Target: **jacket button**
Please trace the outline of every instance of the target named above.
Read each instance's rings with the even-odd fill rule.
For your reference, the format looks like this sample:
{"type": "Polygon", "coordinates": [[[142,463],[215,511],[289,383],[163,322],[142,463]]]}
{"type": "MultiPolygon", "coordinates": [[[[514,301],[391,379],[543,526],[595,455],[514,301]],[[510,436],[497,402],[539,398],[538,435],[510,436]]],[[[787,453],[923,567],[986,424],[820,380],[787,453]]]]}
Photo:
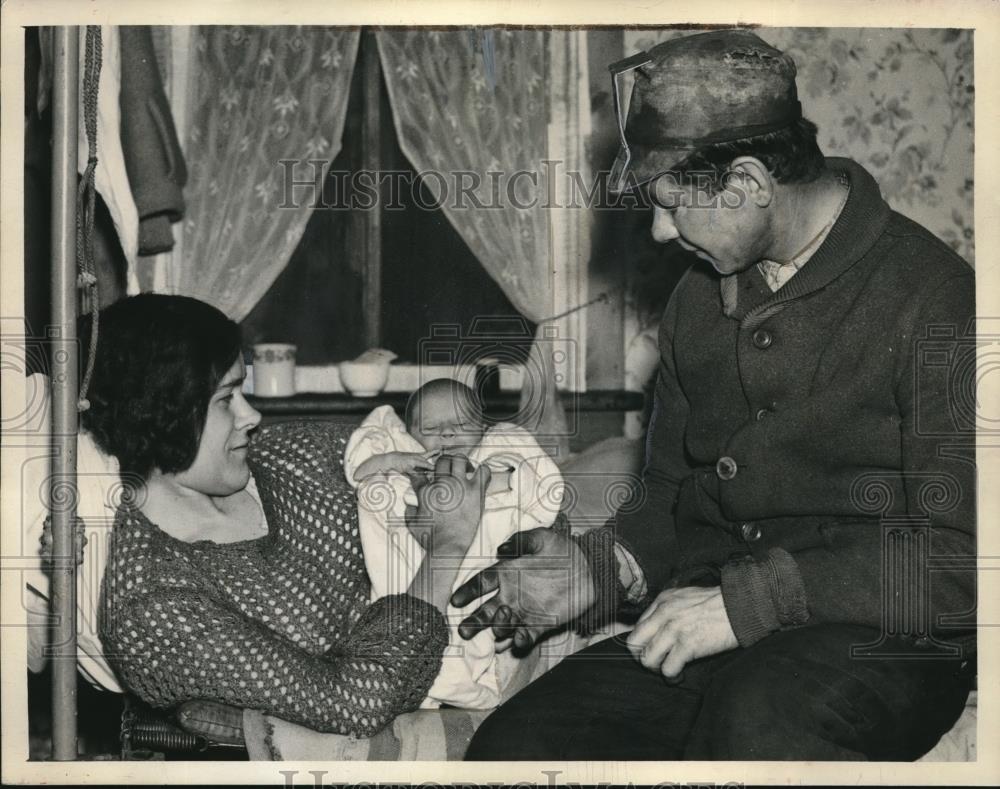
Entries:
{"type": "Polygon", "coordinates": [[[749,522],[745,522],[740,525],[740,532],[744,541],[748,542],[754,542],[760,539],[762,535],[761,528],[757,525],[749,522]]]}
{"type": "Polygon", "coordinates": [[[762,408],[756,411],[755,417],[756,421],[762,421],[770,412],[770,410],[766,408],[762,408]]]}
{"type": "Polygon", "coordinates": [[[717,476],[722,480],[727,481],[733,479],[736,475],[738,467],[734,459],[725,455],[717,461],[716,468],[717,476]]]}
{"type": "Polygon", "coordinates": [[[766,349],[773,343],[773,337],[770,332],[764,329],[757,329],[752,336],[752,341],[755,347],[759,349],[766,349]]]}

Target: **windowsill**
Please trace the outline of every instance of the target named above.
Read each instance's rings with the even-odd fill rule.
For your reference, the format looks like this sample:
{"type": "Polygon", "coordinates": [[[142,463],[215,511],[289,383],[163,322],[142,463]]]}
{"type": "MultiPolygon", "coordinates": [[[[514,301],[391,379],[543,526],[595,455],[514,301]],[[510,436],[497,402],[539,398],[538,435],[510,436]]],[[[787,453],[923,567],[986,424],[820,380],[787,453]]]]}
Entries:
{"type": "MultiPolygon", "coordinates": [[[[390,405],[399,412],[403,412],[409,392],[391,392],[385,391],[374,397],[360,398],[341,392],[313,393],[300,393],[290,397],[247,397],[251,404],[265,416],[311,416],[365,414],[379,406],[390,405]]],[[[565,408],[580,412],[620,412],[637,411],[643,409],[644,399],[643,393],[620,390],[595,390],[583,393],[561,392],[560,397],[565,408]]],[[[516,391],[501,391],[483,394],[483,401],[488,415],[503,418],[518,414],[520,393],[516,391]]]]}
{"type": "MultiPolygon", "coordinates": [[[[409,393],[414,391],[427,381],[441,377],[450,377],[470,382],[475,380],[475,366],[430,365],[390,364],[388,380],[381,394],[409,393]]],[[[295,372],[295,388],[298,396],[304,394],[347,394],[340,377],[338,364],[317,366],[297,366],[295,372]]],[[[523,367],[516,365],[502,365],[497,365],[499,372],[499,387],[502,392],[520,392],[523,376],[523,367]]],[[[252,364],[248,369],[244,393],[253,394],[252,364]]]]}

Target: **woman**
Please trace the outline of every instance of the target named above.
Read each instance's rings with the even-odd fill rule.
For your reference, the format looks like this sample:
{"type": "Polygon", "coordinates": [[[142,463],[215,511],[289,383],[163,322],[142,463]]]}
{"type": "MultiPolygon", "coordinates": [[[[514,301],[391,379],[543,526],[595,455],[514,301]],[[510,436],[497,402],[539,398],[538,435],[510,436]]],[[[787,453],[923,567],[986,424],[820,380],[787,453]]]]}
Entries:
{"type": "Polygon", "coordinates": [[[349,431],[321,422],[279,424],[256,430],[261,417],[242,396],[244,371],[238,326],[213,307],[186,297],[143,294],[114,304],[101,312],[94,379],[82,423],[103,450],[117,458],[130,495],[117,514],[102,590],[100,625],[105,654],[128,689],[160,708],[193,699],[208,699],[257,710],[322,731],[370,737],[400,713],[417,708],[437,673],[448,638],[442,614],[455,572],[447,557],[464,555],[481,513],[484,476],[466,477],[464,464],[453,458],[439,462],[434,483],[420,490],[419,521],[432,527],[435,539],[409,592],[372,603],[360,545],[355,505],[340,464],[349,431]],[[429,501],[439,496],[460,502],[444,513],[435,512],[429,501]]]}

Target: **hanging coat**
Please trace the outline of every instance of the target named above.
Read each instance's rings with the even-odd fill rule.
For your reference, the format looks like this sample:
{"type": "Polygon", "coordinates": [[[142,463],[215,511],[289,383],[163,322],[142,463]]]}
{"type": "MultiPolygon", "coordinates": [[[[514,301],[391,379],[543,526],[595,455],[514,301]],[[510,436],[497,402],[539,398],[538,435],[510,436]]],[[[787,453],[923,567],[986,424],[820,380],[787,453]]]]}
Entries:
{"type": "Polygon", "coordinates": [[[139,255],[149,255],[170,250],[174,243],[170,224],[182,218],[184,208],[182,189],[187,179],[187,172],[170,108],[156,60],[151,29],[147,26],[121,26],[120,30],[121,62],[121,139],[130,186],[139,213],[139,255]]]}

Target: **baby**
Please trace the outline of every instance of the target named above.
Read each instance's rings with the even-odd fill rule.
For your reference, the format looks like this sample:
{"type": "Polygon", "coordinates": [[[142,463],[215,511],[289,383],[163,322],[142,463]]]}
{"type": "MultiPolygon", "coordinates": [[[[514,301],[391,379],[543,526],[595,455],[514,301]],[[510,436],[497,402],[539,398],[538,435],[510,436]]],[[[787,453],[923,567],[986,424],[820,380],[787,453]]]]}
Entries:
{"type": "MultiPolygon", "coordinates": [[[[454,588],[495,562],[497,547],[517,531],[552,525],[562,502],[563,486],[558,468],[529,432],[513,424],[499,423],[487,429],[481,405],[473,389],[456,381],[444,378],[430,381],[414,393],[407,403],[404,424],[390,406],[377,407],[350,437],[343,464],[348,481],[358,489],[359,525],[373,599],[406,591],[422,561],[423,549],[405,526],[405,506],[418,504],[412,481],[433,469],[433,458],[441,453],[466,455],[474,466],[487,462],[492,473],[479,530],[459,569],[454,588]]],[[[497,656],[491,631],[485,631],[466,642],[457,633],[457,625],[481,600],[465,609],[448,608],[446,616],[451,628],[451,643],[445,654],[441,670],[422,706],[430,709],[444,703],[470,710],[496,707],[514,659],[508,651],[497,656]]]]}
{"type": "MultiPolygon", "coordinates": [[[[479,444],[485,432],[483,415],[474,392],[467,386],[451,379],[442,378],[430,381],[412,394],[407,403],[404,423],[399,421],[391,407],[385,406],[374,410],[352,437],[351,441],[365,439],[375,453],[362,462],[354,471],[355,480],[361,480],[373,475],[393,472],[413,476],[432,469],[434,465],[431,459],[441,453],[469,455],[479,444]],[[419,444],[418,450],[412,442],[401,442],[410,446],[406,449],[382,450],[384,443],[378,443],[383,430],[392,433],[401,430],[419,444]],[[373,426],[380,429],[373,432],[365,429],[373,426]]],[[[390,439],[389,443],[395,446],[396,441],[390,439]]]]}

